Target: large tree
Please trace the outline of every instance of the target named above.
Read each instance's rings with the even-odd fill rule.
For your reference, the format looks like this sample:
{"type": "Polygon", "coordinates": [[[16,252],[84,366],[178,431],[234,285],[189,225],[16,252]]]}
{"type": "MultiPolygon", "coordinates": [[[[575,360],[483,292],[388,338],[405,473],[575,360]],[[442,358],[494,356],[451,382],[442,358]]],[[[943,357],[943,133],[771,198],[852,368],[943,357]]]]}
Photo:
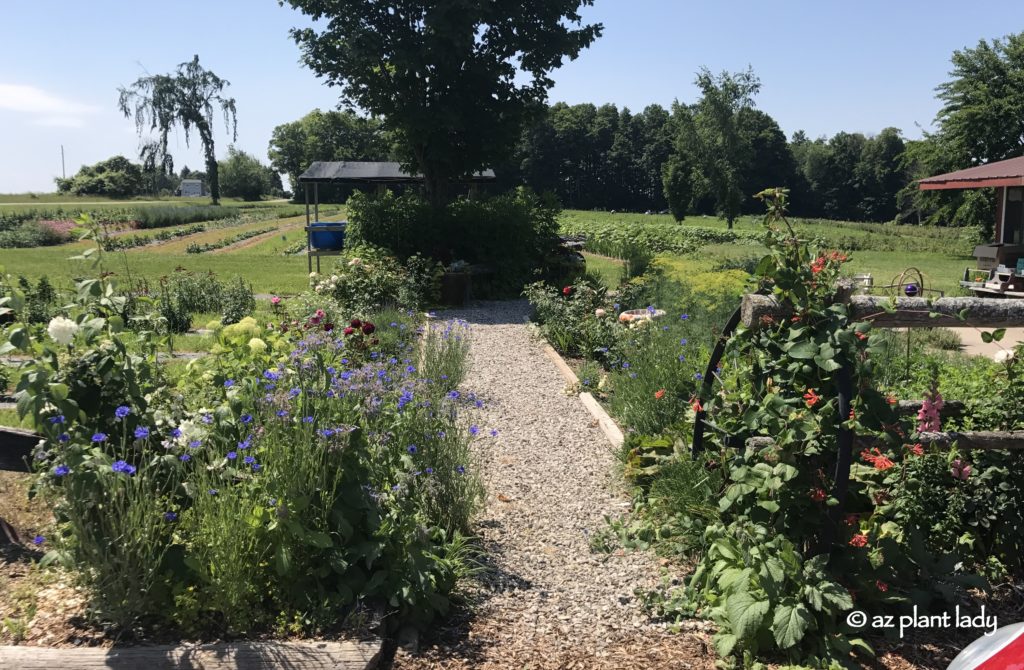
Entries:
{"type": "Polygon", "coordinates": [[[231,129],[233,142],[237,139],[236,101],[221,94],[230,83],[200,66],[198,54],[193,60],[179,65],[173,74],[143,76],[129,87],[119,87],[119,107],[128,119],[134,116],[140,138],[145,131],[157,132],[157,143],[146,143],[143,150],[157,166],[168,153],[168,135],[173,128],[180,125],[184,132],[187,146],[193,129],[199,134],[203,148],[213,204],[219,203],[220,193],[214,137],[214,106],[219,106],[223,113],[225,125],[231,129]]]}
{"type": "Polygon", "coordinates": [[[508,156],[528,118],[539,111],[553,82],[549,74],[567,58],[573,59],[602,33],[600,24],[583,25],[579,7],[593,4],[593,0],[524,0],[498,3],[491,0],[394,0],[385,3],[374,0],[280,0],[310,16],[318,26],[290,31],[302,51],[305,63],[330,85],[340,87],[342,102],[383,118],[387,127],[399,134],[405,166],[423,174],[427,193],[434,205],[447,202],[450,182],[508,156]]]}
{"type": "Polygon", "coordinates": [[[373,161],[388,160],[392,154],[390,137],[383,131],[378,120],[360,116],[350,111],[323,111],[315,109],[298,120],[276,126],[273,130],[268,152],[271,164],[277,171],[288,175],[293,190],[298,191],[297,177],[316,161],[373,161]]]}

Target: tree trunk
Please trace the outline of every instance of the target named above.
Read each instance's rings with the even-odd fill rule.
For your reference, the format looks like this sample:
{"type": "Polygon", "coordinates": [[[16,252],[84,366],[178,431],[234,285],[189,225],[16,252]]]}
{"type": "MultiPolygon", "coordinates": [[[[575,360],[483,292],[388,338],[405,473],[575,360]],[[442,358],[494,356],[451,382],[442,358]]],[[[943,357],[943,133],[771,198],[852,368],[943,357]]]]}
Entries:
{"type": "Polygon", "coordinates": [[[210,190],[211,200],[213,205],[219,205],[220,201],[220,195],[218,169],[215,153],[214,139],[210,129],[205,123],[197,125],[203,145],[207,171],[210,183],[210,190]]]}
{"type": "Polygon", "coordinates": [[[426,148],[422,145],[414,147],[414,153],[424,180],[424,194],[430,204],[437,209],[443,209],[450,201],[449,178],[445,171],[426,156],[426,148]]]}

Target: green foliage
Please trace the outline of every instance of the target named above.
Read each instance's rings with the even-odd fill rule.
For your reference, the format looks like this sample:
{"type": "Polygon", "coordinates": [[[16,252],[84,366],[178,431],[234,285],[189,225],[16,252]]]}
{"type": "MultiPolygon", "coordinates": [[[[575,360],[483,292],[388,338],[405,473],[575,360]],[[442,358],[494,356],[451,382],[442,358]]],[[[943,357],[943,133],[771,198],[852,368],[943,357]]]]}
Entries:
{"type": "MultiPolygon", "coordinates": [[[[288,175],[296,199],[303,197],[297,179],[314,161],[381,161],[391,159],[390,139],[383,133],[380,120],[359,116],[349,110],[323,112],[317,108],[298,120],[276,126],[272,133],[268,154],[274,170],[288,175]]],[[[320,184],[319,194],[322,202],[343,202],[351,193],[336,185],[320,184]]]]}
{"type": "Polygon", "coordinates": [[[184,333],[190,329],[193,313],[222,313],[222,323],[226,325],[236,323],[255,310],[255,301],[251,285],[240,277],[228,282],[221,282],[212,272],[194,273],[180,269],[161,279],[160,286],[159,311],[164,320],[164,328],[171,333],[184,333]]]}
{"type": "Polygon", "coordinates": [[[749,231],[726,230],[696,226],[679,226],[660,220],[648,222],[638,221],[625,225],[621,222],[596,217],[588,220],[577,217],[564,217],[560,220],[562,233],[586,236],[585,249],[596,253],[625,259],[634,249],[645,249],[652,253],[670,252],[683,254],[695,251],[706,245],[728,243],[753,244],[760,241],[762,235],[749,231]]]}
{"type": "Polygon", "coordinates": [[[425,10],[421,2],[397,1],[385,13],[371,0],[287,0],[291,6],[315,18],[328,19],[314,27],[293,29],[291,34],[302,49],[304,63],[331,85],[338,86],[345,102],[384,119],[385,126],[396,133],[404,163],[424,176],[426,191],[433,206],[448,202],[448,183],[507,157],[531,112],[544,101],[552,82],[550,75],[566,58],[573,59],[601,34],[601,25],[582,25],[579,7],[591,5],[593,0],[533,0],[502,8],[491,3],[442,0],[425,10]]]}
{"type": "Polygon", "coordinates": [[[189,244],[185,250],[187,254],[200,254],[230,246],[239,242],[272,232],[278,228],[275,227],[265,227],[243,231],[217,240],[212,242],[200,243],[194,242],[189,244]]]}
{"type": "Polygon", "coordinates": [[[191,61],[180,64],[174,74],[141,77],[128,88],[120,87],[118,108],[128,118],[134,118],[140,138],[147,131],[157,133],[159,139],[146,145],[143,152],[151,163],[165,167],[168,163],[168,138],[172,128],[181,125],[187,145],[193,130],[198,133],[202,144],[210,183],[211,199],[215,205],[219,203],[220,189],[214,142],[214,104],[218,105],[224,113],[225,124],[231,128],[233,141],[237,139],[237,125],[235,99],[222,96],[222,91],[230,84],[212,72],[201,68],[197,54],[191,61]]]}
{"type": "Polygon", "coordinates": [[[161,228],[199,222],[220,220],[238,216],[237,208],[214,206],[149,206],[136,208],[134,215],[138,227],[145,229],[161,228]]]}
{"type": "Polygon", "coordinates": [[[115,156],[91,166],[83,166],[76,175],[67,179],[56,178],[59,192],[82,196],[105,196],[115,198],[125,198],[140,194],[144,186],[142,168],[138,165],[133,163],[123,156],[115,156]]]}
{"type": "Polygon", "coordinates": [[[470,347],[470,327],[465,321],[455,320],[442,323],[430,323],[423,334],[421,372],[426,378],[434,380],[445,392],[459,388],[465,379],[467,372],[468,354],[470,347]]]}
{"type": "Polygon", "coordinates": [[[44,274],[33,287],[25,277],[19,277],[18,283],[24,297],[23,319],[29,323],[39,324],[48,322],[51,317],[57,310],[57,292],[44,274]]]}
{"type": "Polygon", "coordinates": [[[356,315],[363,315],[386,307],[407,306],[411,308],[420,308],[436,302],[443,268],[438,263],[417,255],[410,256],[402,263],[384,249],[367,244],[349,245],[338,261],[334,270],[330,275],[315,275],[310,278],[311,285],[316,294],[333,299],[343,310],[356,315]]]}
{"type": "Polygon", "coordinates": [[[356,192],[349,201],[347,239],[351,244],[370,244],[383,247],[402,258],[419,253],[447,263],[458,260],[486,266],[490,274],[474,279],[474,290],[479,295],[506,295],[517,292],[533,276],[535,268],[552,264],[548,257],[556,242],[558,207],[551,199],[539,197],[524,188],[507,194],[485,199],[459,199],[440,210],[433,208],[423,199],[413,194],[397,196],[389,191],[377,197],[356,192]]]}
{"type": "Polygon", "coordinates": [[[534,319],[539,325],[541,333],[557,350],[566,355],[583,357],[598,360],[606,360],[617,329],[614,310],[607,303],[606,295],[607,289],[592,277],[584,276],[572,284],[559,288],[540,282],[526,286],[522,294],[529,300],[534,311],[534,319]]]}
{"type": "Polygon", "coordinates": [[[226,160],[219,162],[218,169],[223,194],[228,197],[238,197],[248,201],[255,201],[270,193],[271,189],[270,169],[265,166],[255,157],[230,145],[228,149],[228,156],[226,160]]]}
{"type": "Polygon", "coordinates": [[[250,315],[255,310],[256,304],[251,284],[246,283],[240,276],[236,281],[225,284],[223,290],[221,301],[222,323],[226,325],[237,323],[244,317],[250,315]]]}

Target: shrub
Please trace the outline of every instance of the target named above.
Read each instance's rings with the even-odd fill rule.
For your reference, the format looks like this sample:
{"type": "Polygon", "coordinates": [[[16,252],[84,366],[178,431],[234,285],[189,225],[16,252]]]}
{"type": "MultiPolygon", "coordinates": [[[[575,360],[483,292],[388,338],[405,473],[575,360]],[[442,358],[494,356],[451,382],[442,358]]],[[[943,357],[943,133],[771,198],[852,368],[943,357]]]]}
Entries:
{"type": "Polygon", "coordinates": [[[617,329],[616,313],[607,303],[606,290],[597,277],[588,275],[578,279],[575,283],[559,288],[539,282],[526,286],[522,294],[529,300],[534,311],[533,319],[539,324],[541,333],[557,350],[566,355],[606,361],[617,329]]]}
{"type": "Polygon", "coordinates": [[[228,325],[236,323],[253,312],[256,306],[252,285],[247,283],[239,276],[236,281],[225,284],[222,291],[221,305],[222,315],[222,323],[228,325]]]}
{"type": "Polygon", "coordinates": [[[435,211],[420,196],[409,194],[397,196],[389,191],[378,197],[356,192],[349,201],[347,238],[354,244],[370,244],[388,249],[402,259],[415,254],[421,254],[445,263],[462,260],[486,266],[491,274],[475,279],[475,288],[479,294],[507,295],[518,292],[533,274],[534,269],[542,266],[549,253],[557,244],[557,205],[551,200],[539,197],[523,188],[507,194],[487,199],[461,199],[452,203],[442,212],[435,211]]]}
{"type": "Polygon", "coordinates": [[[370,245],[349,246],[339,259],[333,272],[329,275],[312,275],[310,281],[316,294],[333,299],[343,311],[361,315],[386,307],[405,306],[417,309],[436,300],[439,290],[440,277],[443,271],[439,264],[417,255],[409,256],[403,264],[386,250],[370,245]]]}

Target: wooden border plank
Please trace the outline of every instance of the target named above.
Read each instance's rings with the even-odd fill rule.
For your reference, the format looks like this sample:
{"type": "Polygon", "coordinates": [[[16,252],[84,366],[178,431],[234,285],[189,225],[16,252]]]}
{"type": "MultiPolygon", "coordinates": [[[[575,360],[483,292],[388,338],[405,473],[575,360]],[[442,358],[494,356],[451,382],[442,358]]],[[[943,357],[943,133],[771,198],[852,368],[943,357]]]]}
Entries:
{"type": "Polygon", "coordinates": [[[216,670],[266,670],[288,668],[307,670],[367,670],[376,666],[381,657],[382,641],[378,640],[356,642],[246,642],[197,645],[96,648],[51,648],[27,646],[0,646],[0,668],[18,668],[22,670],[152,670],[165,669],[216,670]]]}

